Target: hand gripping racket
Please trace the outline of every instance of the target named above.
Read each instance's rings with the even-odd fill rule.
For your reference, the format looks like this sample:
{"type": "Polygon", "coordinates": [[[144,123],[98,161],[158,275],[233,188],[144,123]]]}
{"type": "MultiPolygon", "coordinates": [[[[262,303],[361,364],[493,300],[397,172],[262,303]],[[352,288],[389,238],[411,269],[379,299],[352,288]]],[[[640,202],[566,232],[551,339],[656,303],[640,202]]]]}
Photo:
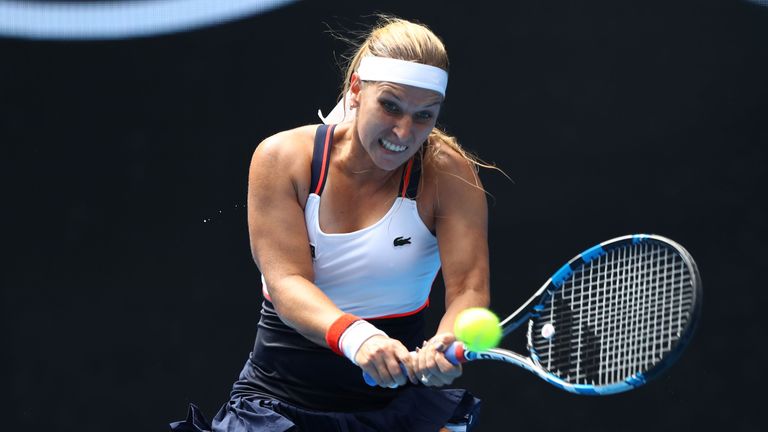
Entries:
{"type": "MultiPolygon", "coordinates": [[[[697,267],[691,256],[681,245],[661,236],[640,234],[620,237],[599,244],[581,253],[559,269],[524,305],[500,323],[504,337],[527,322],[527,357],[505,349],[496,348],[481,352],[468,351],[460,342],[452,344],[444,354],[454,364],[477,360],[496,360],[514,364],[529,370],[551,384],[570,392],[588,395],[607,395],[638,388],[657,376],[674,362],[691,338],[701,309],[702,289],[697,267]]],[[[366,375],[366,382],[375,384],[371,377],[366,375]]]]}

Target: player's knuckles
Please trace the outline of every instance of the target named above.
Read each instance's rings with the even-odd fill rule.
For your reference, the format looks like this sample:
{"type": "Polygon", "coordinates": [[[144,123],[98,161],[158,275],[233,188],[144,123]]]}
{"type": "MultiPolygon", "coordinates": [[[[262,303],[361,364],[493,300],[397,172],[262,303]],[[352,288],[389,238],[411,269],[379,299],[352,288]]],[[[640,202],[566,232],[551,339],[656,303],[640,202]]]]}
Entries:
{"type": "Polygon", "coordinates": [[[434,375],[441,375],[444,373],[443,372],[437,364],[434,361],[431,367],[429,367],[429,372],[434,375]]]}
{"type": "Polygon", "coordinates": [[[438,370],[439,370],[441,374],[450,374],[451,369],[450,365],[447,366],[441,362],[436,362],[436,366],[438,370]]]}
{"type": "Polygon", "coordinates": [[[439,370],[444,373],[454,375],[456,370],[460,368],[460,365],[454,365],[443,356],[439,355],[435,357],[435,362],[439,370]]]}
{"type": "Polygon", "coordinates": [[[376,357],[378,357],[382,355],[387,351],[385,347],[385,346],[382,345],[378,343],[375,342],[368,345],[367,346],[367,350],[370,355],[376,357]]]}
{"type": "Polygon", "coordinates": [[[373,368],[371,356],[361,350],[356,354],[355,359],[359,367],[366,371],[370,373],[373,368]]]}
{"type": "Polygon", "coordinates": [[[431,356],[427,357],[426,356],[424,363],[425,368],[431,370],[438,370],[434,355],[431,356]]]}
{"type": "Polygon", "coordinates": [[[378,369],[380,371],[387,369],[386,363],[387,358],[386,351],[375,349],[370,349],[365,352],[357,355],[358,364],[363,367],[370,367],[378,369]]]}
{"type": "Polygon", "coordinates": [[[377,355],[396,357],[404,357],[408,355],[408,351],[403,348],[397,341],[392,340],[388,340],[376,344],[373,348],[377,355]]]}
{"type": "Polygon", "coordinates": [[[392,356],[387,350],[374,350],[369,353],[367,357],[369,361],[378,365],[382,368],[389,368],[389,364],[396,363],[396,357],[392,356]]]}
{"type": "Polygon", "coordinates": [[[426,369],[426,358],[424,354],[425,353],[419,352],[415,361],[415,366],[417,370],[419,373],[426,369]]]}
{"type": "Polygon", "coordinates": [[[449,345],[455,341],[455,336],[451,333],[448,332],[444,333],[440,333],[431,338],[428,346],[438,351],[444,351],[449,345]]]}
{"type": "Polygon", "coordinates": [[[355,357],[358,359],[358,363],[362,368],[369,367],[375,367],[376,359],[377,361],[378,356],[375,351],[366,350],[365,352],[360,353],[355,357]]]}

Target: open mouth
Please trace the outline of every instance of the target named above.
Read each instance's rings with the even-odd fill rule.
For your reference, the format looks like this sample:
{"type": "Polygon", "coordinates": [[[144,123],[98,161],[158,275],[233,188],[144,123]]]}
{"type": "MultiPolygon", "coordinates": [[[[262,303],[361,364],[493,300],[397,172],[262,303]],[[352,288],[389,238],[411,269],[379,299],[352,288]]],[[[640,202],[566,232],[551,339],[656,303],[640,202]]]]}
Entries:
{"type": "Polygon", "coordinates": [[[406,150],[407,146],[395,144],[385,139],[379,139],[379,144],[384,148],[389,151],[398,153],[406,150]]]}

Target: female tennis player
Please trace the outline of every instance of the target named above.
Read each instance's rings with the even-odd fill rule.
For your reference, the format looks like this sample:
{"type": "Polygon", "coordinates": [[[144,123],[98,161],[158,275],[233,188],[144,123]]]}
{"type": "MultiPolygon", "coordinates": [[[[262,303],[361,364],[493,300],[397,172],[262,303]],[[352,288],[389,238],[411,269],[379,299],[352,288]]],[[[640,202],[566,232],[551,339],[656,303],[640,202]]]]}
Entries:
{"type": "Polygon", "coordinates": [[[187,420],[170,425],[176,431],[407,431],[469,430],[476,422],[480,402],[464,390],[442,388],[461,375],[462,369],[447,361],[442,352],[455,339],[452,330],[455,317],[464,308],[489,305],[489,278],[486,198],[476,171],[480,163],[464,152],[455,139],[435,127],[446,94],[448,61],[443,43],[426,26],[385,16],[358,48],[347,69],[341,101],[321,125],[305,126],[276,134],[260,144],[254,154],[249,176],[248,221],[253,257],[262,274],[264,299],[255,345],[228,400],[210,425],[193,405],[187,420]],[[444,314],[435,335],[424,342],[424,316],[432,283],[441,266],[446,289],[444,314]],[[376,381],[377,386],[368,386],[362,378],[363,370],[376,381]]]}

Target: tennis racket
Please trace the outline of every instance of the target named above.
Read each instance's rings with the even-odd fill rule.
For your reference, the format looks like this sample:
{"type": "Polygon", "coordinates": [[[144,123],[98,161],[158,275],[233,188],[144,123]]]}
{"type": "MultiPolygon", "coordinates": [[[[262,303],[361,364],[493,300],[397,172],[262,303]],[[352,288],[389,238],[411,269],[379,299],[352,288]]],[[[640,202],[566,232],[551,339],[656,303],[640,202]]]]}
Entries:
{"type": "MultiPolygon", "coordinates": [[[[606,395],[627,391],[644,385],[670,366],[678,357],[690,340],[701,312],[702,288],[696,264],[689,253],[680,245],[662,236],[640,234],[620,237],[601,243],[584,251],[564,265],[520,308],[500,323],[504,337],[527,322],[527,356],[496,347],[482,352],[469,351],[460,341],[453,344],[445,351],[446,358],[455,364],[478,360],[493,360],[507,362],[527,369],[554,386],[573,393],[588,395],[606,395]]],[[[376,385],[373,378],[364,373],[365,382],[376,385]]]]}

